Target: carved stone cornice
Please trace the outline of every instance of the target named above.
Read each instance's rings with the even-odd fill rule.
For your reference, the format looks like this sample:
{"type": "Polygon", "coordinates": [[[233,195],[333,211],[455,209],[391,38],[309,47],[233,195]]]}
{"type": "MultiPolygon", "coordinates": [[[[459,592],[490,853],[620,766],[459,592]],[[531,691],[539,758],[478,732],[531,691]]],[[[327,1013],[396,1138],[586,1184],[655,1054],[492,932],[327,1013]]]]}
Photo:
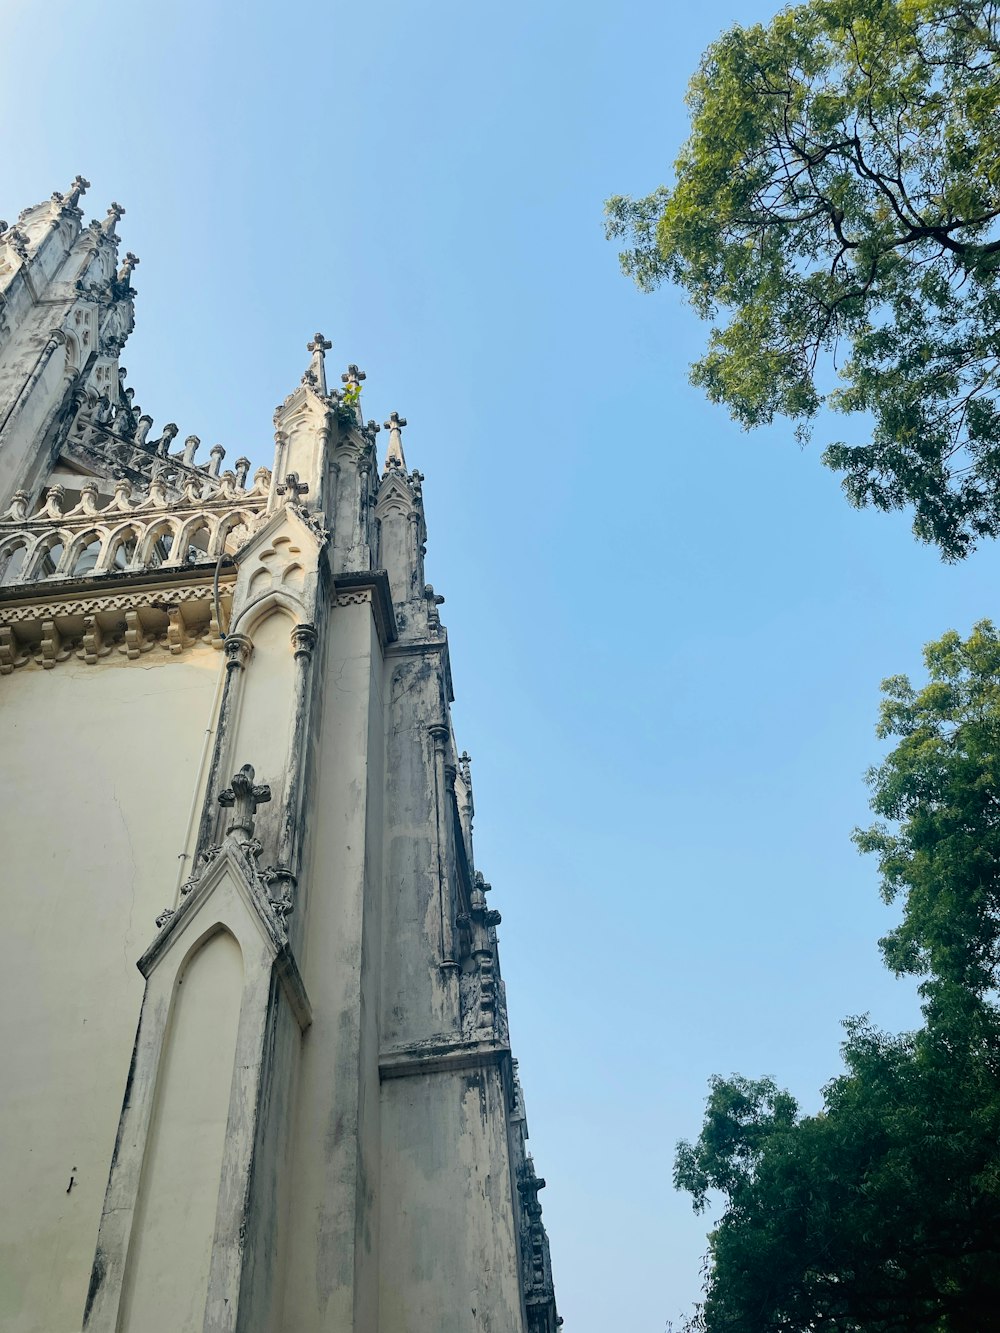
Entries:
{"type": "Polygon", "coordinates": [[[336,575],[333,599],[336,606],[370,603],[383,654],[389,644],[396,640],[398,631],[387,572],[383,570],[346,572],[336,575]]]}
{"type": "MultiPolygon", "coordinates": [[[[214,619],[214,600],[211,580],[166,582],[161,579],[130,582],[127,586],[79,581],[70,588],[60,587],[57,596],[38,596],[42,590],[34,586],[35,599],[25,597],[26,588],[0,589],[0,676],[33,662],[47,669],[72,656],[90,666],[119,654],[134,659],[157,649],[176,656],[203,639],[215,646],[222,645],[214,619]]],[[[227,611],[232,604],[232,575],[220,586],[220,602],[227,611]]]]}

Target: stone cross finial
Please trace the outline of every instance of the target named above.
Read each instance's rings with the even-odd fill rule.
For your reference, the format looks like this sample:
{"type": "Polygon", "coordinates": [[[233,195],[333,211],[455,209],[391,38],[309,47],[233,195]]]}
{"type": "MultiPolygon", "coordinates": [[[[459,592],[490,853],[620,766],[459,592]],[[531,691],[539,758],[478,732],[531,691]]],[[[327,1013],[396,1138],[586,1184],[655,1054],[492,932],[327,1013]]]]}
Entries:
{"type": "Polygon", "coordinates": [[[307,349],[311,354],[311,360],[310,365],[303,377],[303,384],[311,385],[320,395],[326,395],[327,387],[325,371],[325,354],[332,346],[332,342],[324,338],[323,333],[317,332],[307,345],[307,349]]]}
{"type": "Polygon", "coordinates": [[[396,469],[405,470],[405,459],[402,446],[401,429],[407,425],[407,420],[394,410],[384,425],[390,431],[389,441],[383,473],[396,469]]]}
{"type": "Polygon", "coordinates": [[[297,473],[291,472],[286,475],[284,482],[278,485],[276,489],[278,494],[285,497],[285,503],[299,503],[301,498],[309,492],[309,483],[301,483],[297,473]]]}
{"type": "Polygon", "coordinates": [[[123,263],[118,274],[118,281],[125,282],[129,280],[134,269],[140,262],[138,258],[131,252],[127,252],[123,263]]]}
{"type": "Polygon", "coordinates": [[[90,183],[86,178],[81,175],[76,175],[69,190],[65,196],[64,201],[67,206],[76,206],[80,198],[86,190],[90,188],[90,183]]]}
{"type": "Polygon", "coordinates": [[[255,770],[251,764],[246,764],[233,776],[231,787],[219,793],[218,800],[220,805],[234,810],[232,823],[227,828],[228,833],[241,833],[252,839],[257,805],[271,801],[271,790],[267,784],[254,785],[255,770]]]}
{"type": "Polygon", "coordinates": [[[366,373],[360,370],[356,364],[351,363],[348,367],[346,372],[341,375],[342,382],[350,388],[360,389],[360,383],[366,379],[366,373]]]}
{"type": "Polygon", "coordinates": [[[123,206],[113,201],[109,208],[105,219],[101,226],[102,231],[107,235],[114,235],[117,222],[124,215],[126,211],[123,206]]]}

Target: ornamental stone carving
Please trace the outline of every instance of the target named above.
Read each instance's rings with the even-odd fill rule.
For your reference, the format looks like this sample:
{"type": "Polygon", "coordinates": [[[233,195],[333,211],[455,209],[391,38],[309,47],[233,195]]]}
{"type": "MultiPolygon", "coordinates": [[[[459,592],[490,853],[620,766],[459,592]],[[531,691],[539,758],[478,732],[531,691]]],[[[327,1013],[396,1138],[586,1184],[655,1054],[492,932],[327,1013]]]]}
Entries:
{"type": "Polygon", "coordinates": [[[233,818],[227,829],[227,833],[235,835],[243,834],[246,839],[253,839],[256,810],[259,804],[271,802],[271,788],[266,784],[254,784],[255,771],[251,764],[246,764],[233,776],[231,787],[219,793],[218,801],[221,806],[233,809],[233,818]]]}

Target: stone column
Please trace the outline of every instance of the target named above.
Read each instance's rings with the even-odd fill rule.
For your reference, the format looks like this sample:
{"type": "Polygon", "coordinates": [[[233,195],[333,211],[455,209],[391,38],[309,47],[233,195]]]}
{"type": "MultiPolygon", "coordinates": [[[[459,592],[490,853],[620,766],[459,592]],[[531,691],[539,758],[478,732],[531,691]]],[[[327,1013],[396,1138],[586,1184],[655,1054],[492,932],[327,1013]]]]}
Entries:
{"type": "Polygon", "coordinates": [[[312,663],[318,635],[315,625],[301,622],[290,632],[296,667],[293,703],[293,721],[285,789],[279,827],[279,842],[269,895],[272,901],[286,905],[290,912],[300,868],[302,808],[308,729],[312,688],[312,663]]]}
{"type": "MultiPolygon", "coordinates": [[[[212,759],[206,783],[206,793],[213,793],[220,788],[220,775],[226,771],[230,725],[237,714],[239,701],[242,694],[244,673],[253,651],[252,639],[242,634],[229,634],[222,643],[226,661],[226,677],[223,689],[212,759]]],[[[218,819],[216,803],[210,797],[205,800],[194,855],[193,868],[197,867],[199,855],[208,848],[218,819]]]]}
{"type": "Polygon", "coordinates": [[[429,728],[434,747],[434,789],[435,803],[434,842],[436,854],[440,921],[440,967],[454,1024],[458,1026],[460,1020],[459,997],[459,976],[460,966],[455,956],[454,921],[456,911],[452,869],[452,845],[453,833],[449,811],[448,782],[454,783],[455,769],[444,760],[450,731],[444,724],[434,724],[429,728]]]}

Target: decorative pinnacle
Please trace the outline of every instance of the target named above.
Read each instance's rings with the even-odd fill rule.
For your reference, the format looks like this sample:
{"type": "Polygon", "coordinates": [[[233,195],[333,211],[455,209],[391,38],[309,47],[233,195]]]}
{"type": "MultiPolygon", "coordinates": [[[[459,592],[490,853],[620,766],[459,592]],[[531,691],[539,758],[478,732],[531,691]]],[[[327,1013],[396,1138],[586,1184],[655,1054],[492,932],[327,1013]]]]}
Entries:
{"type": "Polygon", "coordinates": [[[105,220],[101,225],[101,229],[105,235],[111,236],[115,236],[115,228],[118,221],[126,212],[125,208],[116,202],[112,202],[108,210],[105,220]]]}
{"type": "Polygon", "coordinates": [[[233,776],[231,787],[219,793],[218,800],[221,806],[234,809],[233,821],[227,828],[228,833],[244,833],[247,837],[252,839],[257,805],[271,801],[271,790],[267,784],[254,785],[255,770],[251,764],[246,764],[233,776]]]}
{"type": "Polygon", "coordinates": [[[317,332],[312,340],[307,345],[307,349],[311,354],[311,362],[301,382],[310,386],[325,397],[327,391],[325,368],[325,354],[332,346],[332,342],[324,338],[323,333],[317,332]]]}
{"type": "Polygon", "coordinates": [[[405,470],[405,460],[402,444],[401,429],[407,425],[407,419],[401,416],[394,410],[384,425],[390,432],[389,441],[383,473],[387,473],[392,470],[405,470]]]}
{"type": "Polygon", "coordinates": [[[6,232],[6,243],[16,256],[22,260],[27,258],[28,250],[28,236],[15,225],[6,232]]]}
{"type": "Polygon", "coordinates": [[[351,363],[348,367],[346,372],[341,375],[342,382],[350,387],[360,388],[360,383],[366,379],[366,373],[360,370],[356,364],[351,363]]]}
{"type": "Polygon", "coordinates": [[[75,208],[80,198],[90,186],[90,182],[81,175],[76,175],[68,191],[64,194],[58,191],[54,192],[52,199],[64,208],[75,208]]]}
{"type": "Polygon", "coordinates": [[[140,261],[132,252],[127,252],[123,263],[118,274],[118,280],[122,282],[127,282],[130,278],[133,271],[140,261]]]}

